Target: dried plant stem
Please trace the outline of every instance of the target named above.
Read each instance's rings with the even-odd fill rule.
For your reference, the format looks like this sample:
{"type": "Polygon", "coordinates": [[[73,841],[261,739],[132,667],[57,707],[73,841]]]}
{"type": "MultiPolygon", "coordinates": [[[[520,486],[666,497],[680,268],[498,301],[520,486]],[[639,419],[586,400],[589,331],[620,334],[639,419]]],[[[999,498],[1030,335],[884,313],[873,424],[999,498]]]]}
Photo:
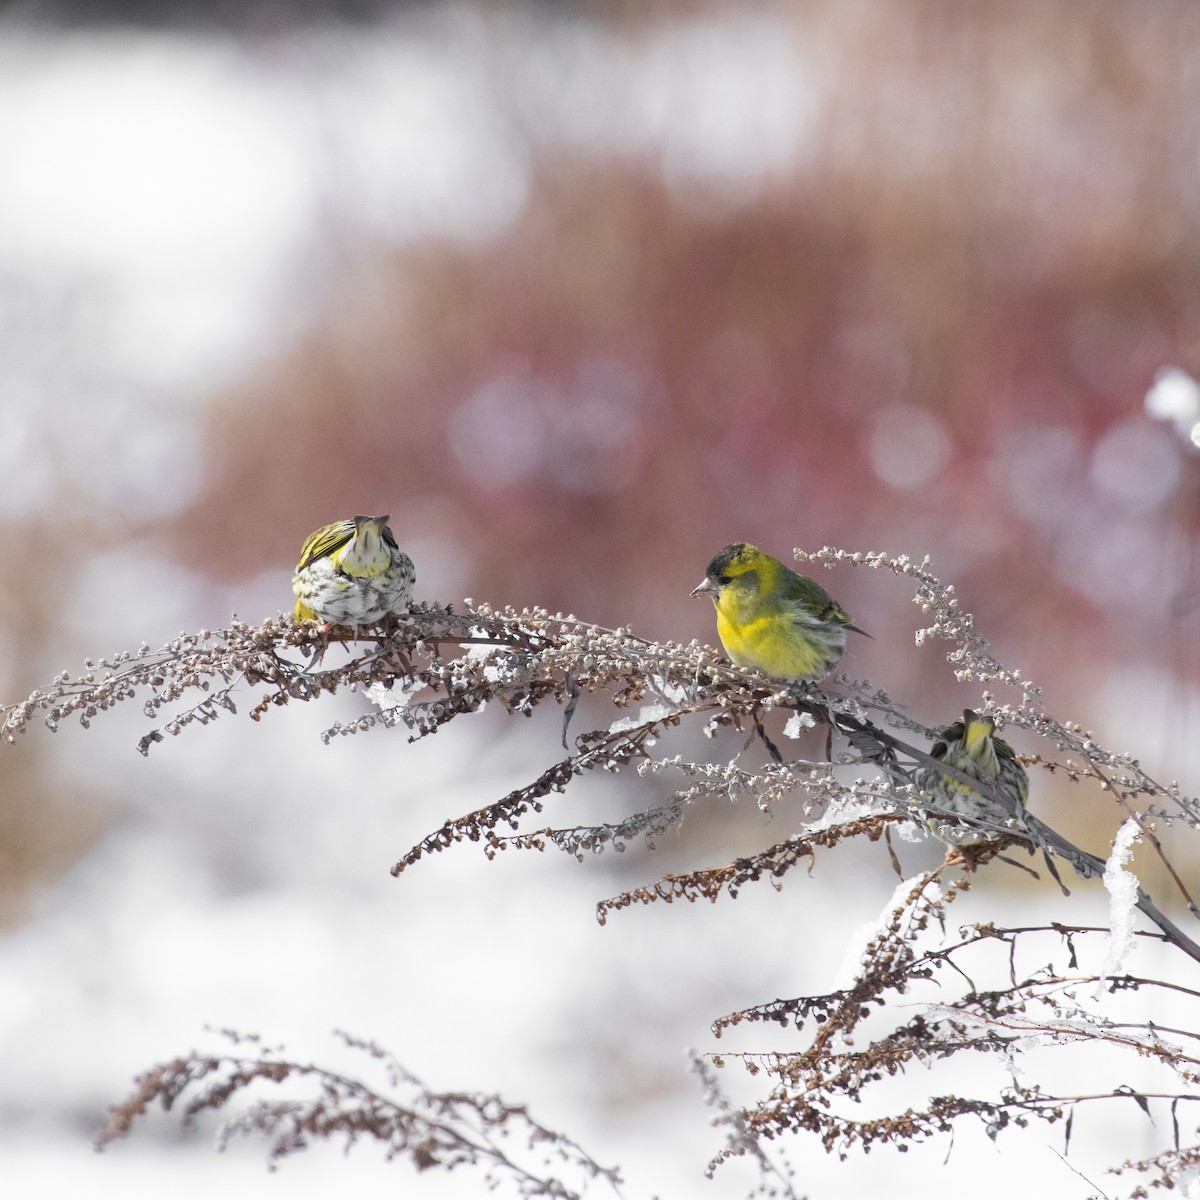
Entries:
{"type": "MultiPolygon", "coordinates": [[[[763,1141],[784,1132],[813,1132],[830,1151],[927,1138],[973,1116],[995,1136],[1034,1117],[1069,1122],[1077,1107],[1104,1099],[1170,1106],[1176,1145],[1121,1169],[1158,1175],[1157,1183],[1200,1162],[1200,1149],[1181,1146],[1176,1113],[1200,1083],[1196,1060],[1167,1038],[1200,1039],[1200,1031],[1115,1021],[1104,1012],[1101,996],[1128,990],[1195,995],[1187,986],[1122,968],[1123,958],[1152,935],[1134,933],[1131,913],[1139,910],[1189,963],[1200,960],[1200,944],[1165,913],[1126,870],[1135,837],[1146,836],[1194,914],[1197,908],[1150,826],[1158,820],[1200,831],[1200,801],[1150,777],[1131,753],[1106,750],[1080,726],[1047,713],[1038,688],[996,660],[955,596],[922,561],[826,549],[808,559],[890,571],[913,587],[924,621],[919,644],[948,643],[946,658],[958,679],[981,689],[972,706],[1048,748],[1022,757],[1091,790],[1087,800],[1115,799],[1127,817],[1106,859],[1075,845],[991,785],[979,782],[916,743],[936,737],[948,713],[927,726],[871,682],[838,677],[822,687],[785,685],[729,662],[706,645],[658,643],[545,610],[419,605],[386,628],[345,642],[350,656],[339,664],[328,631],[286,618],[181,636],[155,652],[147,646],[87,665],[82,677],[62,675],[21,703],[0,708],[0,732],[10,742],[40,718],[53,730],[73,716],[85,726],[118,703],[138,699],[155,725],[138,744],[144,754],[168,737],[236,711],[240,692],[260,689],[249,716],[345,690],[363,692],[371,703],[356,718],[331,725],[324,739],[400,727],[415,741],[488,706],[526,717],[547,703],[558,710],[566,755],[532,781],[436,830],[398,858],[395,875],[461,842],[479,842],[486,852],[554,847],[575,855],[656,839],[700,803],[798,804],[813,822],[799,834],[727,864],[674,874],[600,902],[598,918],[635,904],[738,897],[744,885],[780,880],[853,838],[886,842],[893,866],[900,866],[893,841],[946,816],[913,782],[929,767],[987,797],[1004,820],[952,814],[982,839],[951,851],[941,865],[904,882],[865,945],[853,983],[824,995],[779,1000],[720,1018],[713,1031],[761,1020],[791,1026],[810,1038],[802,1051],[730,1056],[777,1080],[772,1091],[746,1110],[725,1110],[731,1140],[714,1162],[746,1153],[759,1160],[764,1194],[792,1194],[759,1152],[763,1141]],[[932,1096],[893,1115],[861,1121],[848,1109],[883,1080],[963,1054],[1015,1057],[1036,1042],[1055,1047],[1090,1043],[1152,1063],[1181,1085],[1058,1096],[1027,1083],[984,1096],[932,1096]],[[1076,970],[1076,945],[1099,940],[1100,930],[1065,924],[1007,927],[997,920],[954,937],[947,933],[947,910],[988,863],[1020,865],[1003,853],[1014,846],[1040,853],[1055,880],[1055,857],[1083,878],[1101,878],[1110,895],[1112,922],[1102,974],[1076,970]],[[523,827],[586,771],[678,775],[683,782],[666,801],[606,824],[523,827]],[[736,731],[736,747],[722,761],[693,761],[661,749],[677,729],[697,723],[712,738],[736,731]],[[776,709],[790,714],[784,734],[823,730],[827,758],[787,760],[768,736],[763,719],[776,709]],[[608,726],[567,737],[585,696],[607,701],[618,713],[608,726]],[[990,944],[1008,956],[1005,977],[983,986],[969,958],[990,944]],[[1022,949],[1048,935],[1069,964],[1017,968],[1022,949]],[[912,998],[929,981],[939,984],[939,998],[921,1006],[912,998]],[[871,1013],[895,1016],[883,1033],[863,1028],[871,1013]],[[767,748],[769,760],[748,766],[750,743],[767,748]],[[1012,704],[997,701],[993,686],[1012,694],[1012,704]],[[1091,985],[1095,1003],[1078,998],[1091,985]]],[[[309,1137],[370,1131],[421,1165],[485,1162],[531,1195],[576,1195],[548,1176],[519,1167],[483,1136],[471,1140],[460,1121],[473,1112],[486,1131],[527,1117],[498,1101],[422,1094],[454,1119],[379,1105],[352,1080],[272,1057],[192,1056],[154,1069],[116,1117],[124,1127],[154,1098],[166,1103],[188,1088],[201,1089],[188,1111],[219,1107],[252,1081],[311,1078],[327,1089],[318,1109],[288,1103],[256,1107],[240,1128],[256,1128],[285,1154],[309,1137]]],[[[616,1182],[573,1148],[566,1156],[594,1177],[616,1182]]],[[[529,1136],[558,1138],[537,1126],[529,1136]]]]}

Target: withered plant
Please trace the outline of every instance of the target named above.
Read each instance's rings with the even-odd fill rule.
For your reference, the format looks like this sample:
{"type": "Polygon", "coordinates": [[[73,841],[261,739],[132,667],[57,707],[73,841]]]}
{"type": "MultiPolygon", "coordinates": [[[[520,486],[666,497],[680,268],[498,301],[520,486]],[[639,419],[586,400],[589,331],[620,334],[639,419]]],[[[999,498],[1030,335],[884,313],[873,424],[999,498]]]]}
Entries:
{"type": "MultiPolygon", "coordinates": [[[[1020,757],[1034,775],[1049,771],[1112,797],[1125,819],[1103,857],[1076,846],[1031,813],[1012,811],[1011,819],[978,845],[950,850],[940,866],[903,881],[863,950],[852,982],[823,994],[775,1001],[720,1017],[713,1034],[760,1021],[800,1036],[800,1048],[708,1056],[700,1071],[729,1138],[710,1165],[748,1154],[759,1163],[761,1195],[794,1195],[765,1146],[784,1133],[813,1136],[832,1153],[925,1140],[973,1118],[994,1138],[1040,1121],[1063,1122],[1067,1146],[1076,1111],[1107,1101],[1163,1118],[1160,1152],[1111,1168],[1138,1178],[1131,1195],[1173,1185],[1200,1163],[1192,1101],[1200,1097],[1199,1022],[1172,1029],[1120,1008],[1126,996],[1200,998],[1172,973],[1200,963],[1200,945],[1146,893],[1128,867],[1136,841],[1153,848],[1190,916],[1200,915],[1155,831],[1200,829],[1200,801],[1150,777],[1133,756],[1104,749],[1081,725],[1052,717],[1033,683],[996,662],[970,616],[923,561],[826,549],[801,559],[890,570],[910,583],[924,616],[917,643],[945,642],[956,678],[978,690],[974,705],[1043,748],[1020,757]],[[948,910],[985,864],[1049,873],[1063,893],[1062,919],[1039,925],[949,925],[948,910]],[[1154,1089],[1110,1088],[1076,1092],[1029,1078],[1034,1050],[1106,1046],[1117,1073],[1130,1055],[1162,1080],[1154,1089]],[[919,1077],[912,1068],[982,1056],[1007,1068],[1011,1082],[938,1094],[865,1116],[887,1079],[919,1077]],[[1100,877],[1111,899],[1108,928],[1070,921],[1069,881],[1100,877]],[[737,1061],[766,1085],[744,1109],[723,1100],[712,1069],[737,1061]],[[1125,961],[1150,942],[1166,948],[1152,972],[1130,973],[1125,961]]],[[[465,841],[486,852],[555,847],[575,856],[657,838],[697,804],[751,800],[763,810],[798,799],[810,821],[802,833],[731,862],[651,880],[597,904],[600,922],[632,904],[736,898],[745,887],[812,866],[848,838],[883,842],[899,872],[893,840],[925,837],[931,805],[913,786],[914,770],[932,766],[988,792],[921,747],[939,733],[871,683],[837,675],[819,687],[780,685],[700,644],[661,644],[540,609],[516,611],[468,601],[460,609],[422,604],[384,630],[359,630],[348,660],[331,661],[328,630],[282,618],[202,632],[91,663],[78,679],[65,673],[21,703],[0,709],[8,742],[39,718],[53,730],[72,717],[86,725],[119,702],[140,699],[154,726],[139,742],[140,751],[245,705],[255,721],[282,706],[349,689],[365,696],[362,715],[330,726],[323,738],[401,728],[413,742],[489,705],[518,716],[553,707],[567,753],[539,777],[476,811],[450,819],[398,858],[396,876],[465,841]],[[682,782],[667,802],[602,825],[545,825],[542,814],[585,770],[679,776],[682,782]],[[693,722],[733,753],[724,761],[696,762],[663,749],[684,722],[693,722]],[[787,759],[765,730],[765,715],[787,710],[787,735],[816,727],[824,754],[787,759]],[[570,735],[583,696],[600,698],[623,712],[605,727],[570,735]]],[[[600,1168],[578,1146],[495,1097],[431,1093],[375,1046],[351,1042],[383,1063],[387,1086],[372,1086],[253,1045],[161,1063],[141,1077],[134,1095],[113,1110],[102,1144],[124,1133],[152,1101],[168,1107],[186,1096],[185,1115],[221,1108],[255,1084],[315,1083],[306,1100],[258,1099],[228,1123],[227,1134],[257,1131],[269,1138],[273,1160],[331,1134],[376,1139],[420,1168],[474,1166],[525,1196],[577,1196],[594,1183],[619,1190],[617,1173],[600,1168]]]]}

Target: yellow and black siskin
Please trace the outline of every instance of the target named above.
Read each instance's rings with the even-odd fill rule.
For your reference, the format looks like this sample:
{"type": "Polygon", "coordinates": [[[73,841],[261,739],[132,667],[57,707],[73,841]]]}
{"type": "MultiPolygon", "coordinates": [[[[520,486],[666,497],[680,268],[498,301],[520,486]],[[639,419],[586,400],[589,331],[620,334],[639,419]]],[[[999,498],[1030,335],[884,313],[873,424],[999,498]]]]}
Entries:
{"type": "Polygon", "coordinates": [[[847,630],[864,633],[816,581],[792,571],[780,561],[747,542],[726,545],[709,563],[704,579],[691,594],[709,593],[716,607],[718,633],[725,650],[736,664],[758,669],[776,679],[807,682],[821,679],[833,669],[844,653],[847,630]]]}
{"type": "Polygon", "coordinates": [[[305,541],[293,579],[293,589],[296,596],[295,619],[318,619],[327,624],[357,626],[380,622],[390,615],[408,611],[416,575],[411,559],[401,550],[388,524],[389,515],[355,517],[330,524],[313,532],[305,541]]]}
{"type": "Polygon", "coordinates": [[[934,835],[950,845],[969,846],[987,842],[1007,833],[1024,810],[1028,795],[1028,775],[1008,742],[995,735],[995,721],[968,709],[963,711],[963,718],[942,730],[940,738],[930,750],[930,756],[987,785],[1011,802],[1011,807],[970,787],[965,783],[931,766],[922,767],[914,774],[914,782],[928,804],[927,822],[934,835]]]}

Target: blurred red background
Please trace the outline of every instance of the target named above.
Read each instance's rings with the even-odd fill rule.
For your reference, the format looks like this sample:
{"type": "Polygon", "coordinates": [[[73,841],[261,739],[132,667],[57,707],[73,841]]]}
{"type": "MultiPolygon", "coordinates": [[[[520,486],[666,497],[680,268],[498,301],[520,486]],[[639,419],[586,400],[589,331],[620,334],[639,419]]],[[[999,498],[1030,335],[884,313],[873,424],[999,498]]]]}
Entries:
{"type": "MultiPolygon", "coordinates": [[[[530,197],[509,228],[479,243],[356,244],[330,273],[320,313],[306,330],[214,400],[206,431],[210,472],[198,500],[174,523],[175,553],[197,569],[235,582],[276,563],[283,574],[309,529],[348,512],[390,509],[399,537],[423,549],[422,578],[498,602],[545,605],[660,637],[712,636],[711,613],[685,599],[711,553],[731,539],[756,540],[777,554],[827,544],[930,556],[1002,655],[1044,684],[1056,705],[1075,710],[1104,673],[1131,663],[1194,681],[1197,580],[1193,562],[1197,465],[1193,447],[1142,405],[1159,367],[1200,368],[1200,273],[1194,153],[1193,10],[1183,5],[1101,7],[983,3],[958,6],[777,6],[781,35],[835,79],[785,163],[723,179],[670,175],[660,155],[636,148],[604,154],[529,128],[530,197]]],[[[887,651],[910,644],[915,615],[901,589],[846,571],[823,580],[876,636],[870,674],[902,696],[927,696],[929,720],[950,700],[944,666],[929,655],[894,676],[887,651]]],[[[656,27],[615,17],[615,33],[635,46],[656,27]]],[[[519,110],[522,82],[514,77],[498,99],[519,110]]]]}

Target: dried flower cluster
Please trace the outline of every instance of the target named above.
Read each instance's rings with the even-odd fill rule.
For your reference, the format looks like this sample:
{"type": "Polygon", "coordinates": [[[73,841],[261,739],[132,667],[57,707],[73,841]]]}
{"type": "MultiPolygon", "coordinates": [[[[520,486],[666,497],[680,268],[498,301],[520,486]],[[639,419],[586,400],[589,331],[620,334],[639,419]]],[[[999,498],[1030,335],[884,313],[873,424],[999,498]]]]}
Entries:
{"type": "Polygon", "coordinates": [[[378,1045],[339,1033],[340,1041],[371,1058],[383,1080],[375,1085],[318,1066],[286,1060],[281,1048],[266,1047],[258,1037],[226,1030],[221,1033],[233,1049],[207,1054],[194,1053],[155,1067],[139,1078],[136,1092],[113,1110],[96,1143],[99,1150],[125,1134],[154,1101],[169,1109],[186,1098],[181,1114],[186,1124],[208,1110],[223,1110],[230,1100],[263,1084],[307,1086],[312,1095],[303,1100],[256,1100],[222,1127],[221,1148],[236,1136],[259,1135],[269,1143],[271,1165],[319,1140],[342,1136],[348,1145],[370,1138],[383,1146],[388,1158],[407,1157],[417,1171],[471,1167],[481,1172],[485,1190],[509,1184],[521,1198],[551,1197],[557,1200],[576,1200],[597,1180],[620,1197],[620,1174],[600,1166],[568,1138],[536,1122],[523,1107],[512,1107],[495,1095],[433,1092],[378,1045]]]}
{"type": "MultiPolygon", "coordinates": [[[[963,928],[958,940],[924,949],[919,945],[931,927],[943,931],[947,905],[970,886],[970,878],[958,878],[942,889],[940,867],[902,885],[887,922],[867,943],[854,985],[825,995],[777,1001],[723,1017],[714,1024],[716,1034],[746,1022],[767,1022],[806,1033],[806,1046],[800,1052],[714,1056],[719,1065],[738,1060],[753,1074],[763,1073],[775,1081],[770,1094],[746,1115],[746,1132],[751,1139],[770,1139],[786,1132],[812,1132],[827,1150],[845,1157],[851,1148],[918,1141],[949,1131],[961,1117],[979,1120],[993,1140],[1005,1129],[1026,1127],[1031,1119],[1065,1122],[1067,1148],[1076,1109],[1103,1100],[1134,1100],[1149,1118],[1152,1106],[1170,1112],[1174,1145],[1166,1154],[1118,1169],[1154,1172],[1157,1183],[1170,1187],[1175,1163],[1197,1149],[1182,1147],[1180,1106],[1200,1099],[1200,1058],[1181,1047],[1194,1044],[1200,1032],[1159,1028],[1152,1022],[1120,1022],[1101,1011],[1097,993],[1168,989],[1200,999],[1200,992],[1158,979],[1123,974],[1104,977],[1077,969],[1077,951],[1083,942],[1108,935],[1105,929],[1062,925],[1010,928],[987,924],[963,928]],[[1101,1092],[1059,1093],[1022,1080],[1021,1058],[1038,1048],[1063,1048],[1104,1045],[1152,1065],[1163,1080],[1163,1091],[1135,1091],[1122,1084],[1101,1092]],[[898,1075],[916,1074],[914,1088],[929,1076],[929,1066],[958,1057],[987,1055],[997,1058],[1012,1080],[993,1096],[933,1095],[901,1112],[865,1119],[856,1114],[874,1086],[898,1075]],[[994,968],[996,956],[976,953],[988,942],[1006,947],[1007,977],[994,986],[978,985],[972,972],[994,968]],[[1046,964],[1047,950],[1066,952],[1066,968],[1046,964]],[[935,1000],[922,1004],[914,998],[928,987],[935,1000]]],[[[712,1163],[746,1151],[733,1142],[712,1163]]]]}
{"type": "MultiPolygon", "coordinates": [[[[526,717],[547,700],[561,713],[564,757],[535,779],[473,813],[449,821],[398,858],[395,875],[463,841],[479,842],[489,857],[504,849],[558,848],[576,856],[655,837],[680,823],[692,804],[751,800],[763,809],[799,796],[812,822],[802,834],[733,862],[666,877],[600,902],[599,919],[635,903],[732,897],[757,880],[775,881],[851,838],[911,838],[924,828],[924,801],[912,784],[914,770],[931,765],[983,791],[989,791],[914,744],[937,736],[871,683],[837,676],[826,688],[780,686],[698,644],[661,644],[541,609],[500,610],[467,600],[464,611],[418,605],[392,629],[365,633],[337,666],[317,625],[282,619],[181,637],[167,646],[92,663],[77,680],[63,675],[21,704],[0,709],[3,735],[10,741],[38,716],[53,729],[74,715],[84,724],[119,701],[140,698],[155,727],[138,744],[143,753],[169,735],[235,710],[241,693],[257,694],[249,715],[345,689],[364,691],[372,706],[354,721],[334,723],[324,738],[400,725],[414,741],[490,704],[526,717]],[[607,825],[529,828],[529,819],[583,772],[677,773],[685,781],[669,801],[607,825]],[[695,762],[657,752],[660,743],[683,722],[699,722],[711,737],[728,728],[763,743],[768,761],[753,769],[737,761],[695,762]],[[816,725],[825,731],[825,756],[787,761],[765,732],[762,717],[776,708],[791,713],[785,734],[816,725]],[[567,737],[580,699],[599,695],[624,712],[607,726],[567,737]]],[[[1106,1098],[1169,1107],[1175,1137],[1162,1154],[1124,1166],[1166,1186],[1200,1156],[1181,1129],[1180,1110],[1194,1095],[1200,1062],[1180,1048],[1200,1032],[1118,1023],[1104,1013],[1103,996],[1124,990],[1182,988],[1165,980],[1123,974],[1122,963],[1136,940],[1155,939],[1200,962],[1200,945],[1165,914],[1126,868],[1135,840],[1145,840],[1158,853],[1190,910],[1197,911],[1154,835],[1155,821],[1200,828],[1200,802],[1150,778],[1132,756],[1107,751],[1080,727],[1044,712],[1039,689],[997,662],[952,593],[921,562],[825,549],[808,559],[885,569],[911,581],[926,622],[917,642],[944,641],[956,676],[982,688],[977,707],[1044,740],[1047,750],[1023,760],[1110,794],[1128,818],[1107,860],[1077,847],[1032,815],[1015,814],[1007,838],[954,850],[940,867],[904,883],[866,946],[853,985],[830,994],[780,1001],[724,1017],[713,1028],[770,1020],[807,1038],[800,1050],[735,1057],[775,1081],[769,1094],[725,1122],[734,1130],[714,1165],[731,1155],[753,1154],[764,1168],[763,1189],[782,1186],[762,1153],[762,1141],[786,1132],[815,1134],[830,1152],[927,1138],[968,1117],[982,1120],[991,1136],[1038,1118],[1070,1122],[1077,1107],[1106,1098]],[[937,1061],[986,1053],[1011,1064],[1031,1046],[1060,1047],[1083,1042],[1102,1044],[1152,1062],[1172,1079],[1158,1092],[1069,1095],[1015,1081],[992,1096],[935,1095],[905,1111],[865,1119],[848,1110],[883,1081],[937,1061]],[[1055,858],[1081,876],[1102,878],[1112,900],[1111,928],[974,926],[954,937],[945,930],[948,905],[969,888],[974,869],[1015,849],[1038,854],[1059,885],[1055,858]],[[992,969],[970,959],[980,946],[1007,946],[1007,976],[976,985],[972,973],[992,969]],[[1103,969],[1079,970],[1076,945],[1107,938],[1103,969]],[[1049,936],[1053,966],[1022,967],[1027,944],[1044,955],[1049,936]],[[1135,933],[1133,909],[1150,918],[1158,933],[1135,933]],[[1013,694],[1008,704],[995,699],[993,686],[1013,694]],[[936,986],[936,999],[919,1000],[928,983],[936,986]]],[[[194,1058],[156,1069],[117,1115],[108,1141],[154,1098],[168,1103],[187,1087],[204,1087],[190,1108],[219,1107],[251,1080],[317,1072],[269,1058],[253,1066],[230,1058],[194,1058]]],[[[359,1130],[353,1120],[324,1119],[355,1107],[354,1094],[334,1088],[319,1115],[287,1105],[260,1106],[234,1127],[266,1131],[278,1155],[294,1148],[302,1110],[305,1137],[359,1130]]],[[[416,1134],[386,1135],[395,1152],[415,1154],[416,1134]]],[[[469,1161],[439,1144],[428,1165],[469,1161]]]]}

